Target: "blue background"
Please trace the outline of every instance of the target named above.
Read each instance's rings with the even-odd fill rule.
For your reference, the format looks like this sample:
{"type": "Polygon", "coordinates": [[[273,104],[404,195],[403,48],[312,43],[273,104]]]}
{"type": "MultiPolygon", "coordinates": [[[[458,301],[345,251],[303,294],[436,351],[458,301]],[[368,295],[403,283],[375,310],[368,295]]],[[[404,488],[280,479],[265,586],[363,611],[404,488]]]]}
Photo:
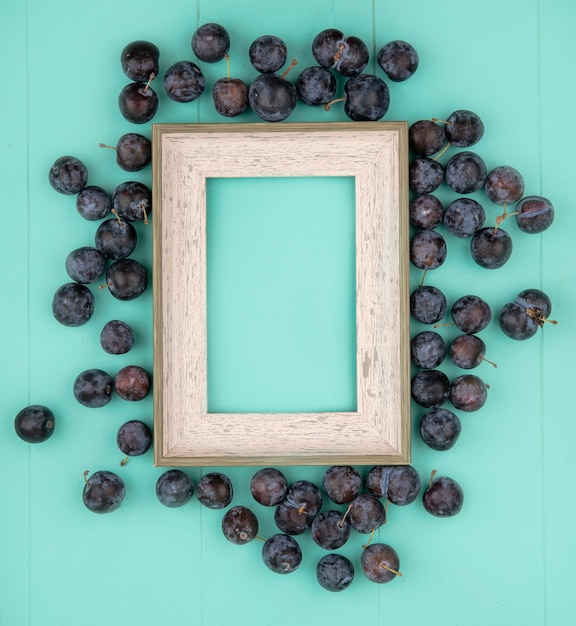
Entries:
{"type": "MultiPolygon", "coordinates": [[[[573,111],[576,7],[570,0],[489,0],[479,3],[384,0],[297,0],[279,5],[259,1],[103,0],[99,2],[7,0],[0,9],[0,50],[5,69],[0,98],[3,128],[0,138],[0,192],[3,220],[2,337],[0,451],[1,535],[0,622],[12,626],[229,624],[366,623],[405,626],[509,625],[562,626],[573,623],[574,505],[571,486],[575,470],[573,381],[574,309],[573,111]],[[271,33],[282,37],[301,68],[311,63],[310,42],[320,30],[333,26],[365,39],[373,55],[368,70],[382,75],[374,60],[379,47],[391,39],[409,40],[420,53],[421,65],[412,80],[391,86],[391,108],[385,119],[415,120],[449,115],[455,109],[470,108],[482,116],[487,132],[476,148],[490,168],[509,163],[524,174],[527,193],[549,196],[558,210],[554,225],[541,236],[528,236],[506,221],[515,244],[511,261],[499,271],[482,270],[470,260],[467,241],[448,239],[448,261],[426,281],[443,289],[450,303],[467,292],[487,298],[495,311],[526,287],[540,287],[550,294],[559,324],[520,344],[504,337],[494,322],[481,334],[498,369],[483,366],[480,372],[490,386],[488,403],[480,412],[462,416],[463,435],[451,452],[439,453],[425,448],[415,433],[422,410],[413,406],[413,461],[424,482],[433,469],[456,478],[467,493],[463,512],[451,519],[434,519],[417,503],[405,508],[389,506],[388,522],[376,538],[397,548],[404,576],[383,587],[367,582],[360,572],[349,590],[332,595],[318,586],[313,569],[322,552],[308,537],[302,539],[304,562],[292,576],[275,576],[262,565],[259,542],[235,547],[220,535],[220,512],[204,509],[197,501],[173,511],[157,502],[153,487],[162,470],[153,466],[151,452],[121,467],[114,439],[118,426],[129,418],[152,420],[151,398],[131,404],[116,398],[104,409],[86,409],[71,397],[72,381],[81,370],[95,366],[112,372],[131,362],[152,369],[152,293],[122,304],[98,291],[96,316],[83,328],[66,328],[55,322],[50,309],[53,292],[67,279],[63,263],[70,249],[93,242],[94,225],[76,215],[73,198],[57,195],[46,182],[49,166],[61,154],[73,154],[88,164],[91,182],[111,190],[128,176],[115,165],[113,152],[97,147],[135,129],[120,116],[115,99],[126,81],[119,64],[120,50],[133,39],[150,39],[161,48],[161,75],[174,61],[191,58],[190,37],[198,25],[212,20],[224,24],[232,34],[232,72],[250,81],[255,75],[246,58],[247,46],[259,35],[271,33]],[[108,516],[96,516],[82,506],[83,471],[119,468],[129,492],[120,510],[108,516]],[[58,415],[57,431],[47,443],[32,447],[15,437],[12,420],[23,405],[45,403],[58,415]],[[118,316],[133,323],[137,343],[130,354],[113,358],[98,347],[98,332],[104,322],[118,316]]],[[[221,122],[207,95],[191,105],[178,105],[160,94],[159,122],[221,122]]],[[[235,484],[234,504],[252,504],[248,486],[254,468],[226,469],[235,484]]],[[[293,121],[339,121],[347,119],[336,105],[329,114],[299,104],[293,121]]],[[[151,231],[139,223],[136,258],[151,267],[151,231]]],[[[325,468],[289,467],[285,471],[290,482],[302,478],[319,481],[325,468]]],[[[255,504],[264,537],[276,532],[271,512],[255,504]]],[[[358,566],[363,536],[355,536],[343,550],[358,566]]],[[[225,72],[223,66],[204,67],[209,84],[225,72]]],[[[489,221],[500,209],[485,202],[489,221]]],[[[150,182],[150,170],[129,177],[150,182]]],[[[438,196],[448,202],[454,195],[444,189],[438,196]]],[[[412,287],[421,280],[421,272],[412,272],[412,287]]],[[[196,482],[204,469],[189,470],[196,482]]],[[[258,121],[249,113],[241,121],[258,121]]],[[[451,378],[458,370],[445,366],[451,378]]]]}

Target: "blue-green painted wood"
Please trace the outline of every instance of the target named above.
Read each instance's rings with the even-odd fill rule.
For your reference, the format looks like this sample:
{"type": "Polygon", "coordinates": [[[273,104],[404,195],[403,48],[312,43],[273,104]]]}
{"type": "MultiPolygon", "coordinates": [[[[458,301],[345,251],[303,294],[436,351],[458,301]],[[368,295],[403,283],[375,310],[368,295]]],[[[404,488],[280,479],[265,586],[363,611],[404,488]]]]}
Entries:
{"type": "MultiPolygon", "coordinates": [[[[571,116],[574,6],[566,0],[551,3],[489,0],[480,7],[449,0],[430,2],[296,0],[278,7],[255,0],[188,3],[170,0],[161,5],[149,0],[79,4],[70,0],[30,1],[9,3],[0,10],[0,49],[10,66],[0,100],[5,126],[0,143],[0,188],[4,209],[3,354],[0,381],[4,411],[0,441],[2,477],[0,621],[15,626],[52,626],[118,624],[270,624],[358,622],[407,626],[508,625],[563,626],[575,620],[570,596],[575,547],[570,525],[574,510],[567,486],[576,468],[570,445],[574,435],[574,410],[565,390],[570,387],[573,295],[571,231],[575,227],[570,201],[570,165],[573,130],[563,122],[571,116]],[[53,291],[67,279],[63,262],[70,249],[93,242],[94,225],[77,216],[72,198],[53,193],[46,180],[49,165],[60,154],[73,153],[89,164],[90,182],[110,189],[129,177],[115,165],[113,152],[97,147],[135,129],[120,117],[115,97],[127,80],[120,70],[119,53],[127,42],[142,38],[157,42],[161,50],[161,72],[178,59],[191,58],[190,38],[197,24],[219,20],[232,31],[232,72],[250,81],[254,75],[245,54],[253,38],[266,32],[284,37],[300,69],[311,63],[310,43],[317,31],[333,26],[364,38],[373,53],[369,71],[379,73],[373,55],[384,42],[397,38],[412,42],[421,54],[421,67],[409,82],[390,85],[392,101],[387,120],[444,117],[456,108],[470,108],[483,116],[487,132],[477,148],[489,167],[510,163],[525,175],[527,193],[548,195],[558,208],[555,225],[541,236],[524,236],[510,219],[504,226],[514,237],[514,253],[507,267],[492,272],[476,267],[469,258],[468,242],[450,239],[447,263],[425,280],[444,289],[450,302],[465,293],[478,293],[497,309],[524,287],[538,286],[551,294],[558,325],[521,344],[504,338],[494,322],[481,334],[499,368],[482,367],[481,374],[490,385],[489,400],[482,412],[462,416],[463,433],[455,448],[443,454],[429,450],[417,438],[417,423],[423,411],[414,405],[413,460],[424,482],[433,468],[457,478],[466,490],[466,505],[459,516],[444,521],[430,517],[418,503],[404,508],[389,506],[387,524],[376,537],[393,545],[400,554],[403,577],[383,587],[368,583],[359,571],[352,587],[342,594],[325,593],[315,582],[314,564],[323,552],[307,537],[302,538],[305,560],[293,576],[274,576],[261,563],[259,542],[241,548],[224,541],[219,528],[221,512],[201,508],[197,501],[182,509],[168,510],[156,501],[153,485],[163,470],[153,467],[150,452],[120,468],[121,456],[114,443],[116,429],[127,418],[152,419],[151,400],[129,404],[117,398],[101,410],[82,407],[71,396],[72,381],[81,370],[96,366],[114,372],[131,361],[152,368],[151,294],[122,304],[96,288],[96,315],[85,328],[64,328],[55,322],[49,309],[53,291]],[[122,508],[110,516],[93,516],[80,502],[84,471],[119,468],[129,490],[122,508]],[[33,401],[50,405],[58,415],[57,433],[46,445],[29,447],[14,436],[12,424],[16,410],[33,401]],[[99,328],[113,316],[127,319],[136,329],[136,348],[122,358],[105,355],[96,342],[99,328]]],[[[159,84],[161,122],[222,122],[207,97],[187,106],[168,101],[159,84]]],[[[248,487],[253,468],[226,469],[235,483],[235,503],[253,505],[248,487]]],[[[291,119],[302,121],[339,121],[347,119],[336,105],[329,114],[300,105],[291,119]]],[[[139,245],[134,257],[150,264],[151,230],[138,223],[139,245]]],[[[325,468],[285,468],[290,482],[302,478],[319,481],[325,468]]],[[[270,511],[254,503],[264,537],[276,532],[270,511]]],[[[358,565],[363,537],[357,535],[342,551],[358,565]]],[[[224,73],[223,66],[205,66],[209,84],[224,73]]],[[[150,171],[128,175],[146,183],[150,171]]],[[[208,469],[189,469],[195,481],[208,469]]],[[[500,210],[486,203],[490,221],[500,210]]],[[[412,271],[411,285],[419,284],[422,274],[412,271]]],[[[455,196],[444,190],[439,195],[445,203],[455,196]]],[[[440,331],[448,340],[456,334],[447,327],[440,331]]],[[[257,121],[252,113],[238,121],[257,121]]],[[[450,377],[458,371],[447,364],[450,377]]]]}

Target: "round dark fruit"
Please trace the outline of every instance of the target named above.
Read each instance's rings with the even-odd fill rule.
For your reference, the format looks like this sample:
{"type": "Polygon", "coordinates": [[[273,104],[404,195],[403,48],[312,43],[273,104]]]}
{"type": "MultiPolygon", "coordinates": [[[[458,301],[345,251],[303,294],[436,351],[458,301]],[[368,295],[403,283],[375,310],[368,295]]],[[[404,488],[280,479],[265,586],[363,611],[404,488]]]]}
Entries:
{"type": "Polygon", "coordinates": [[[274,522],[278,529],[283,533],[290,535],[299,535],[305,532],[309,529],[314,516],[307,514],[305,510],[296,506],[287,500],[283,500],[275,506],[274,517],[274,522]]]}
{"type": "Polygon", "coordinates": [[[131,326],[124,322],[119,320],[111,320],[104,325],[100,334],[100,345],[105,352],[116,355],[125,354],[130,351],[134,343],[134,334],[131,326]]]}
{"type": "Polygon", "coordinates": [[[526,314],[525,308],[516,302],[505,303],[499,314],[498,319],[499,326],[503,333],[510,338],[516,340],[525,340],[534,336],[538,330],[538,326],[534,320],[526,314]]]}
{"type": "Polygon", "coordinates": [[[387,43],[380,49],[377,58],[378,64],[385,73],[389,79],[395,82],[402,82],[413,76],[419,65],[419,57],[417,52],[412,45],[407,42],[400,40],[395,40],[387,43]]]}
{"type": "Polygon", "coordinates": [[[452,318],[456,326],[464,333],[475,334],[486,328],[491,320],[492,314],[489,304],[483,299],[475,295],[467,295],[461,297],[454,302],[451,311],[452,318]]]}
{"type": "Polygon", "coordinates": [[[299,75],[295,84],[299,98],[306,104],[310,106],[318,106],[325,105],[332,101],[336,92],[337,84],[336,80],[331,71],[324,67],[320,66],[312,66],[303,70],[299,75]]]}
{"type": "Polygon", "coordinates": [[[449,395],[450,401],[455,408],[467,412],[477,411],[483,407],[487,399],[487,388],[485,383],[477,376],[470,374],[465,374],[454,379],[450,386],[449,395]]]}
{"type": "Polygon", "coordinates": [[[229,477],[222,473],[218,472],[214,472],[203,475],[200,479],[197,486],[197,498],[202,505],[210,509],[221,509],[226,507],[231,503],[233,496],[233,487],[229,477]]]}
{"type": "Polygon", "coordinates": [[[515,207],[516,221],[519,229],[525,233],[534,234],[540,233],[549,228],[554,219],[554,208],[551,202],[546,198],[539,196],[526,196],[519,201],[515,207]]]}
{"type": "Polygon", "coordinates": [[[285,476],[280,470],[273,468],[263,468],[255,473],[252,478],[250,484],[250,490],[252,495],[257,502],[265,506],[275,506],[283,500],[288,490],[288,484],[285,476]]]}
{"type": "Polygon", "coordinates": [[[444,180],[444,169],[440,163],[428,157],[417,157],[410,162],[409,169],[409,185],[412,191],[418,194],[428,194],[434,192],[444,180]]]}
{"type": "Polygon", "coordinates": [[[152,377],[143,367],[136,365],[129,365],[120,369],[114,378],[114,389],[121,398],[128,401],[139,401],[145,398],[150,391],[152,384],[152,377]]]}
{"type": "Polygon", "coordinates": [[[132,254],[136,247],[138,239],[137,233],[133,225],[127,221],[122,221],[116,218],[111,218],[100,223],[95,233],[95,248],[106,258],[117,260],[125,258],[132,254]]]}
{"type": "Polygon", "coordinates": [[[514,168],[510,166],[499,166],[490,171],[487,176],[485,181],[484,190],[489,200],[498,205],[512,204],[520,200],[524,193],[524,180],[521,174],[514,168]]]}
{"type": "Polygon", "coordinates": [[[484,341],[475,335],[469,334],[462,334],[453,339],[451,343],[449,352],[451,360],[459,367],[463,369],[472,369],[478,366],[483,361],[487,361],[484,357],[486,352],[486,347],[484,341]]]}
{"type": "Polygon", "coordinates": [[[125,86],[121,91],[118,98],[118,103],[119,109],[123,117],[128,121],[135,124],[143,124],[148,122],[153,118],[157,111],[158,105],[158,97],[156,93],[147,83],[141,82],[133,82],[125,86]]]}
{"type": "Polygon", "coordinates": [[[259,37],[252,42],[248,51],[249,60],[253,67],[260,73],[277,72],[285,64],[287,57],[287,47],[284,41],[279,37],[272,35],[265,35],[259,37]]]}
{"type": "Polygon", "coordinates": [[[515,301],[525,309],[527,314],[540,326],[547,321],[552,311],[552,304],[548,295],[541,290],[534,288],[530,288],[522,291],[516,296],[515,301]]]}
{"type": "Polygon", "coordinates": [[[65,267],[66,271],[72,280],[82,284],[87,284],[95,282],[103,275],[105,268],[105,256],[98,250],[89,246],[84,246],[71,251],[67,256],[65,262],[65,267]]]}
{"type": "Polygon", "coordinates": [[[462,427],[460,419],[453,412],[443,408],[434,408],[429,410],[422,416],[419,427],[420,436],[425,444],[432,449],[438,451],[445,451],[453,447],[460,435],[462,427]]]}
{"type": "Polygon", "coordinates": [[[472,236],[470,245],[471,255],[474,261],[480,266],[486,269],[497,269],[503,266],[510,258],[513,250],[513,245],[511,237],[504,229],[500,228],[485,227],[480,229],[472,236]]]}
{"type": "Polygon", "coordinates": [[[42,443],[51,437],[54,431],[55,425],[55,417],[51,409],[43,405],[30,405],[20,410],[17,414],[14,421],[14,429],[19,438],[28,443],[42,443]]]}
{"type": "Polygon", "coordinates": [[[414,336],[411,341],[411,358],[413,363],[418,367],[425,369],[435,369],[444,361],[447,351],[445,340],[438,333],[431,331],[423,331],[414,336]]]}
{"type": "Polygon", "coordinates": [[[425,324],[434,324],[440,321],[445,315],[447,308],[447,302],[446,297],[442,291],[437,287],[425,285],[421,285],[414,290],[410,297],[410,313],[415,320],[425,324]]]}
{"type": "Polygon", "coordinates": [[[399,506],[405,506],[412,503],[417,497],[421,489],[421,482],[419,474],[413,466],[409,465],[377,465],[370,470],[366,479],[366,486],[370,494],[377,498],[389,500],[393,504],[399,506]]]}
{"type": "Polygon", "coordinates": [[[65,326],[72,327],[81,326],[90,320],[93,314],[95,301],[92,293],[89,288],[84,285],[74,282],[63,285],[57,289],[53,297],[52,308],[53,315],[57,321],[65,326]]]}
{"type": "Polygon", "coordinates": [[[51,187],[60,193],[67,195],[77,194],[85,187],[88,179],[88,172],[87,168],[83,162],[77,158],[72,156],[62,156],[55,160],[49,171],[48,177],[51,187]]]}
{"type": "Polygon", "coordinates": [[[463,148],[469,147],[477,143],[482,137],[484,133],[484,125],[480,117],[474,112],[467,110],[456,110],[446,119],[445,133],[448,140],[454,147],[463,148]]]}
{"type": "Polygon", "coordinates": [[[206,86],[206,80],[200,68],[194,63],[190,61],[184,60],[175,63],[169,67],[164,76],[164,86],[167,96],[176,102],[185,103],[197,100],[204,91],[206,86]]]}
{"type": "Polygon", "coordinates": [[[147,223],[149,217],[152,211],[152,190],[146,185],[138,181],[126,181],[119,184],[115,189],[112,195],[112,202],[113,208],[121,219],[129,222],[140,221],[147,223]]]}
{"type": "Polygon", "coordinates": [[[484,186],[487,175],[487,169],[484,161],[478,154],[468,151],[463,151],[456,154],[450,158],[445,168],[445,180],[447,185],[455,192],[461,194],[467,194],[475,192],[484,186]]]}
{"type": "Polygon", "coordinates": [[[347,518],[352,528],[358,532],[364,534],[368,534],[383,525],[386,521],[386,512],[384,507],[378,498],[369,494],[358,494],[350,503],[347,518]]]}
{"type": "Polygon", "coordinates": [[[417,268],[425,270],[432,270],[436,269],[442,265],[446,259],[447,251],[446,243],[442,235],[434,230],[428,229],[417,232],[412,238],[410,242],[410,261],[417,268]]]}
{"type": "Polygon", "coordinates": [[[113,262],[109,267],[106,273],[106,281],[108,289],[112,296],[120,300],[125,301],[134,299],[140,296],[146,289],[148,285],[148,276],[145,268],[138,262],[133,259],[127,258],[123,258],[113,262]]]}
{"type": "Polygon", "coordinates": [[[343,465],[329,467],[324,474],[322,480],[322,485],[329,498],[336,504],[344,504],[349,502],[359,494],[362,484],[362,480],[358,471],[354,467],[343,465]]]}
{"type": "Polygon", "coordinates": [[[361,557],[361,564],[362,570],[365,575],[370,581],[381,584],[389,582],[399,575],[400,561],[397,553],[389,544],[374,543],[367,546],[363,551],[361,557]]]}
{"type": "Polygon", "coordinates": [[[454,479],[447,477],[436,477],[431,480],[423,495],[423,504],[426,511],[435,516],[440,517],[450,517],[456,515],[461,511],[464,500],[464,494],[462,488],[454,479]]]}
{"type": "Polygon", "coordinates": [[[312,43],[312,53],[316,61],[322,66],[329,69],[333,69],[342,75],[348,77],[358,75],[366,68],[369,58],[368,48],[362,40],[353,36],[345,37],[342,31],[332,28],[324,30],[317,34],[312,43]]]}
{"type": "Polygon", "coordinates": [[[230,39],[229,34],[225,28],[219,24],[215,23],[206,23],[197,28],[192,37],[191,44],[192,49],[197,58],[201,61],[209,63],[213,63],[222,60],[228,52],[230,47],[230,39]]]}
{"type": "Polygon", "coordinates": [[[216,111],[221,115],[227,117],[235,117],[246,111],[249,107],[248,88],[245,82],[237,78],[224,77],[219,79],[214,83],[212,91],[213,101],[216,111]]]}
{"type": "Polygon", "coordinates": [[[133,172],[141,170],[151,162],[151,141],[146,137],[137,133],[126,133],[120,137],[116,145],[116,161],[119,167],[124,170],[129,172],[133,172]]]}
{"type": "Polygon", "coordinates": [[[264,564],[272,571],[279,574],[288,574],[296,570],[302,562],[302,552],[300,546],[294,538],[285,534],[275,534],[265,541],[262,548],[262,556],[264,564]]]}
{"type": "Polygon", "coordinates": [[[116,440],[118,447],[122,453],[128,456],[140,456],[144,454],[149,450],[153,440],[152,433],[147,424],[140,420],[129,420],[120,426],[117,432],[116,440]]]}
{"type": "Polygon", "coordinates": [[[445,128],[431,120],[418,120],[409,127],[409,145],[412,151],[420,156],[429,157],[439,152],[443,147],[446,142],[445,128]]]}
{"type": "Polygon", "coordinates": [[[443,220],[444,225],[448,231],[453,235],[460,238],[465,238],[471,236],[484,225],[486,217],[484,209],[480,203],[470,198],[458,198],[450,203],[444,211],[443,220]]]}
{"type": "Polygon", "coordinates": [[[102,187],[91,185],[93,186],[85,186],[78,194],[76,200],[76,208],[79,214],[85,219],[91,221],[95,221],[103,219],[109,214],[112,207],[111,199],[108,193],[102,187]]]}
{"type": "Polygon", "coordinates": [[[340,548],[348,541],[351,531],[351,525],[349,520],[349,516],[345,518],[340,511],[332,510],[324,510],[317,514],[310,525],[310,533],[313,540],[317,545],[326,550],[334,550],[340,548]]]}
{"type": "Polygon", "coordinates": [[[79,403],[90,408],[97,408],[105,406],[110,402],[114,388],[114,382],[111,376],[106,372],[97,368],[93,368],[81,372],[76,378],[73,385],[73,392],[74,396],[79,403]]]}
{"type": "Polygon", "coordinates": [[[164,472],[157,480],[155,489],[157,497],[160,503],[169,508],[177,508],[185,505],[191,500],[194,492],[194,483],[188,474],[181,470],[175,469],[171,469],[164,472]]]}
{"type": "Polygon", "coordinates": [[[265,121],[272,122],[282,121],[291,115],[296,106],[298,98],[295,85],[279,75],[271,73],[265,73],[256,77],[249,87],[248,96],[250,106],[257,116],[265,121]]]}
{"type": "Polygon", "coordinates": [[[444,207],[438,198],[431,194],[419,195],[412,199],[409,206],[409,218],[410,222],[415,228],[424,229],[432,229],[442,224],[444,217],[444,207]]]}
{"type": "Polygon", "coordinates": [[[316,568],[316,576],[320,586],[328,591],[335,592],[339,592],[347,588],[352,582],[354,578],[354,567],[351,561],[345,556],[338,554],[326,554],[318,562],[316,568]]]}
{"type": "Polygon", "coordinates": [[[448,377],[442,372],[438,370],[423,370],[414,375],[411,382],[411,395],[414,401],[426,408],[432,408],[439,407],[445,403],[450,397],[451,387],[448,377]]]}
{"type": "Polygon", "coordinates": [[[253,540],[258,535],[259,523],[257,518],[253,511],[244,506],[239,505],[231,508],[224,514],[221,524],[222,531],[226,539],[236,545],[243,545],[253,540]]]}
{"type": "Polygon", "coordinates": [[[126,493],[125,485],[122,479],[116,474],[109,471],[102,470],[93,473],[86,481],[82,495],[83,503],[90,511],[100,514],[110,513],[118,509],[122,503],[126,493]]]}
{"type": "Polygon", "coordinates": [[[147,82],[153,76],[157,76],[159,69],[159,50],[156,45],[148,41],[138,40],[127,44],[122,50],[120,59],[122,68],[125,74],[133,81],[147,82]]]}
{"type": "Polygon", "coordinates": [[[390,96],[388,87],[384,81],[378,77],[370,74],[358,74],[347,80],[344,87],[346,98],[344,105],[344,113],[353,121],[378,121],[387,113],[390,103],[390,96]]]}
{"type": "Polygon", "coordinates": [[[323,498],[321,491],[314,483],[306,480],[300,480],[293,483],[289,488],[284,501],[297,508],[296,509],[301,511],[311,518],[319,512],[322,506],[323,498]]]}

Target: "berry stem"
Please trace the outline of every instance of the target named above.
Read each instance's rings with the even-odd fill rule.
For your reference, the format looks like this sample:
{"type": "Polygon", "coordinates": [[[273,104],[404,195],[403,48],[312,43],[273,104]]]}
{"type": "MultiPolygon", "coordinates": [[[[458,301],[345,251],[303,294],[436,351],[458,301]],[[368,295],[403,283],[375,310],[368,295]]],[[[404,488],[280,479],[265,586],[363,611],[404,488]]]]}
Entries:
{"type": "Polygon", "coordinates": [[[422,287],[424,283],[427,273],[428,270],[424,270],[424,272],[421,281],[419,285],[419,287],[422,287]]]}
{"type": "Polygon", "coordinates": [[[433,159],[433,161],[435,161],[439,158],[450,148],[451,144],[450,142],[447,142],[443,147],[436,155],[433,159]]]}
{"type": "Polygon", "coordinates": [[[429,485],[432,486],[433,480],[436,474],[437,474],[437,470],[435,469],[433,470],[432,470],[429,481],[429,485]]]}
{"type": "Polygon", "coordinates": [[[99,143],[99,147],[102,148],[106,148],[116,150],[116,148],[117,147],[113,146],[103,143],[99,143]]]}
{"type": "Polygon", "coordinates": [[[225,56],[226,63],[227,69],[227,78],[230,79],[230,58],[228,53],[226,53],[225,56]]]}
{"type": "Polygon", "coordinates": [[[290,64],[284,72],[282,73],[281,78],[284,79],[289,72],[296,66],[298,62],[296,59],[292,59],[291,63],[290,64]]]}
{"type": "Polygon", "coordinates": [[[150,85],[152,81],[155,77],[155,74],[152,72],[149,77],[148,81],[145,86],[143,90],[143,93],[147,93],[146,92],[150,86],[150,85]]]}
{"type": "Polygon", "coordinates": [[[120,225],[124,224],[123,223],[122,220],[119,215],[117,211],[115,209],[111,209],[111,213],[115,215],[120,225]]]}
{"type": "Polygon", "coordinates": [[[122,467],[126,465],[128,461],[129,457],[127,454],[124,459],[120,462],[120,466],[122,467]]]}
{"type": "Polygon", "coordinates": [[[346,96],[345,96],[333,100],[324,105],[324,110],[328,112],[329,111],[330,111],[332,105],[336,103],[346,101],[346,96]]]}
{"type": "Polygon", "coordinates": [[[491,365],[495,368],[499,367],[497,365],[497,364],[483,357],[480,357],[482,361],[483,361],[491,365]]]}
{"type": "Polygon", "coordinates": [[[448,124],[448,121],[433,117],[432,116],[431,121],[432,121],[436,123],[443,124],[448,124]]]}
{"type": "Polygon", "coordinates": [[[372,528],[370,535],[366,543],[365,543],[360,547],[363,549],[367,548],[369,546],[373,539],[375,534],[376,528],[372,528]]]}
{"type": "Polygon", "coordinates": [[[85,484],[89,486],[90,484],[88,480],[87,479],[88,473],[89,475],[89,470],[85,470],[83,473],[83,477],[85,484]]]}
{"type": "Polygon", "coordinates": [[[380,563],[380,566],[384,569],[396,575],[401,577],[402,575],[402,573],[390,567],[383,563],[380,563]]]}
{"type": "Polygon", "coordinates": [[[347,509],[338,525],[341,529],[342,528],[347,517],[352,507],[352,503],[350,503],[347,509]]]}

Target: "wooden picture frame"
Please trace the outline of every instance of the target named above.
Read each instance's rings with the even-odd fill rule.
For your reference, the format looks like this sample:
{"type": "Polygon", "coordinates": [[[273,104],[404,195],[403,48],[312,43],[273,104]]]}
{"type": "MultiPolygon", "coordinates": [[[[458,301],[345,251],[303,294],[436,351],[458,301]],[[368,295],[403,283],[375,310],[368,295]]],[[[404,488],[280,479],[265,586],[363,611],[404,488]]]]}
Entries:
{"type": "Polygon", "coordinates": [[[154,390],[155,465],[178,466],[385,464],[406,464],[410,462],[409,285],[408,239],[407,126],[405,122],[345,122],[341,123],[159,124],[153,125],[153,202],[154,390]],[[340,413],[207,413],[206,252],[206,180],[210,178],[288,177],[355,177],[357,411],[340,413]]]}

